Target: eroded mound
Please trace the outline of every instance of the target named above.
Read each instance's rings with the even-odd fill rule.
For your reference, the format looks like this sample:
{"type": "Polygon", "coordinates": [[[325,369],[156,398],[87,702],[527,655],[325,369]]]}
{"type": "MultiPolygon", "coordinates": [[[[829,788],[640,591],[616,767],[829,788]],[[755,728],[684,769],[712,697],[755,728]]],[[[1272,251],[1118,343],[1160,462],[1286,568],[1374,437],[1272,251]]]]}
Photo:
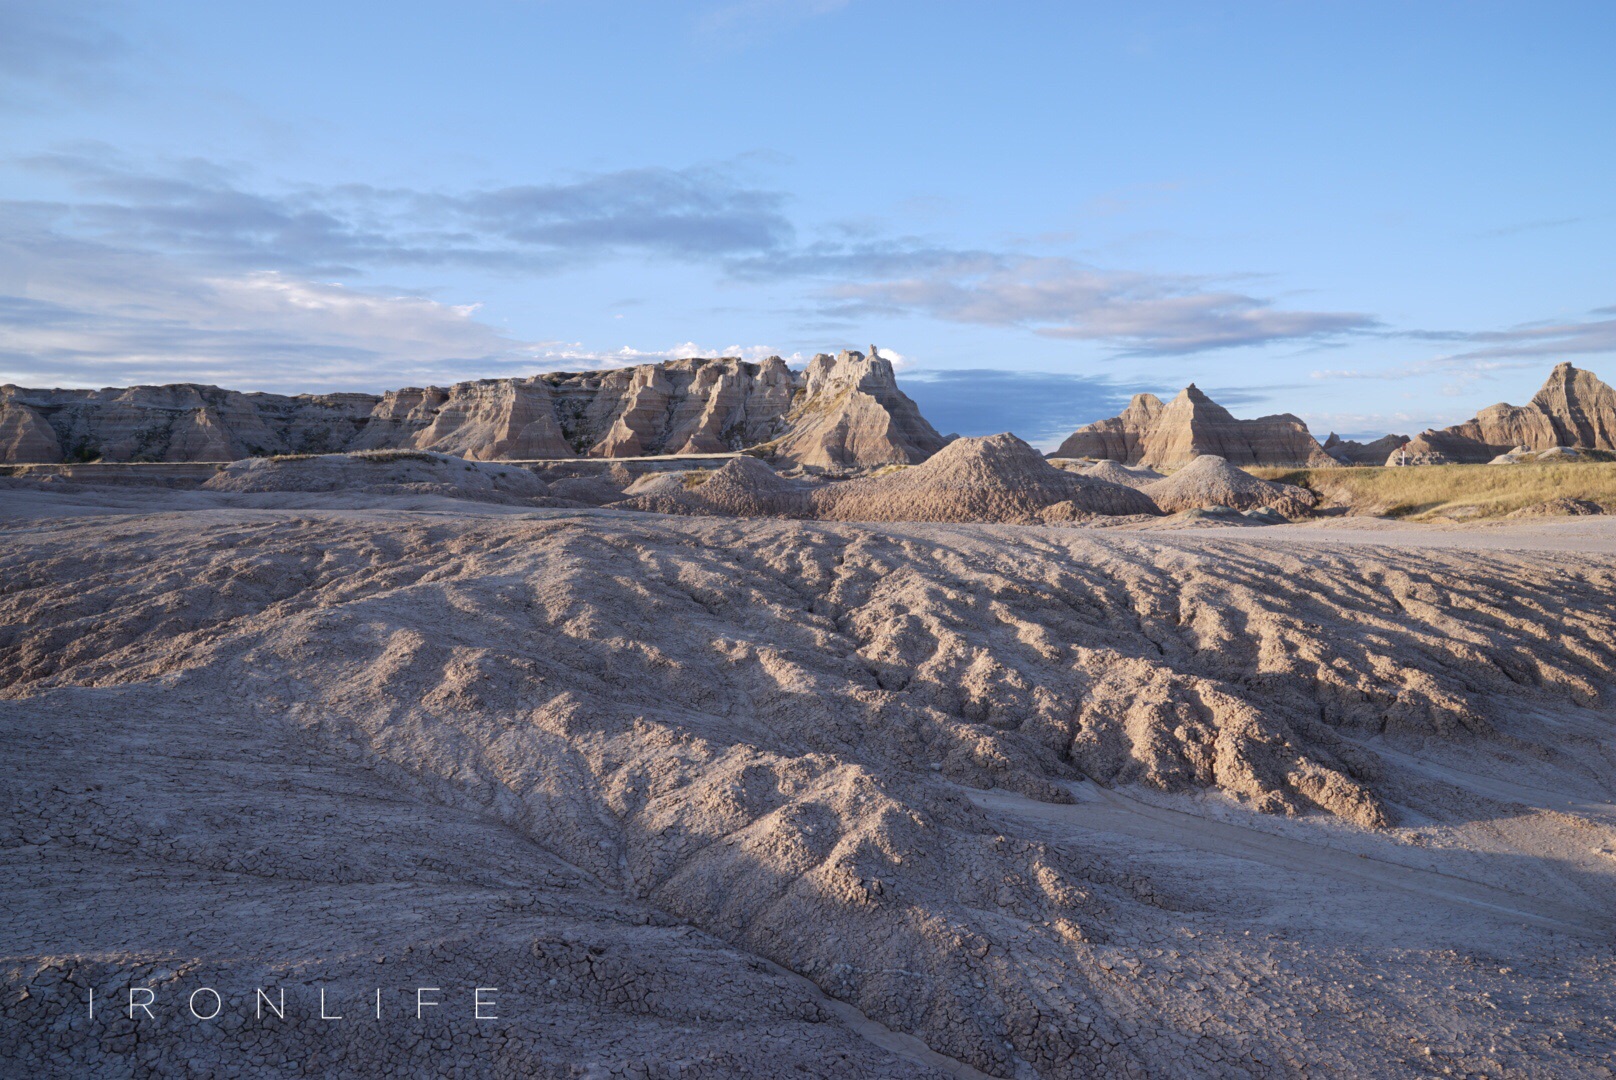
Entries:
{"type": "Polygon", "coordinates": [[[1317,501],[1313,493],[1299,487],[1262,480],[1228,463],[1225,459],[1212,455],[1200,455],[1167,478],[1147,484],[1143,489],[1166,513],[1223,506],[1240,511],[1268,507],[1288,517],[1298,517],[1307,513],[1317,501]]]}
{"type": "Polygon", "coordinates": [[[812,485],[780,476],[768,465],[755,457],[741,456],[712,471],[696,470],[647,478],[628,489],[628,498],[613,504],[614,508],[667,514],[710,515],[745,517],[803,517],[809,513],[812,485]]]}
{"type": "Polygon", "coordinates": [[[1103,460],[1081,470],[1081,474],[1096,479],[1138,489],[1150,483],[1164,478],[1164,474],[1142,466],[1129,467],[1112,460],[1103,460]]]}
{"type": "Polygon", "coordinates": [[[601,477],[587,476],[567,476],[548,481],[549,494],[555,498],[569,500],[583,505],[602,506],[624,498],[623,488],[601,477]]]}
{"type": "Polygon", "coordinates": [[[202,485],[205,490],[245,493],[294,492],[338,492],[356,494],[401,494],[434,495],[488,502],[524,502],[549,495],[545,482],[526,468],[472,461],[431,452],[386,450],[341,454],[246,459],[230,463],[202,485]]]}
{"type": "Polygon", "coordinates": [[[1146,496],[1130,488],[1052,467],[1034,448],[1009,433],[987,437],[957,439],[922,464],[881,475],[828,486],[814,495],[814,516],[826,520],[940,522],[1037,523],[1044,508],[1063,502],[1072,504],[1072,511],[1099,515],[1156,514],[1156,505],[1146,496]]]}

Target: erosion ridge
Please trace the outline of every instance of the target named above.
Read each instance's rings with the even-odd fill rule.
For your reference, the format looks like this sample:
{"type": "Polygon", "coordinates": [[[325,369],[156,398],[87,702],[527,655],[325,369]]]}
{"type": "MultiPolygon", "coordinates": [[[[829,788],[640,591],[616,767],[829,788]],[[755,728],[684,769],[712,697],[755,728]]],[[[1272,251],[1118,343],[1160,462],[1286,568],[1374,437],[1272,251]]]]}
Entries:
{"type": "MultiPolygon", "coordinates": [[[[283,752],[223,753],[236,731],[303,742],[293,761],[320,761],[327,791],[360,782],[520,834],[530,862],[456,859],[433,862],[423,889],[455,871],[480,878],[487,901],[443,900],[466,926],[484,926],[519,879],[534,899],[483,937],[430,918],[431,951],[546,976],[532,991],[548,1007],[583,1001],[622,1015],[633,1047],[677,1026],[677,1045],[712,1054],[711,1016],[732,1018],[730,1071],[756,1070],[745,1015],[778,1061],[811,1061],[846,1038],[797,1026],[826,1014],[768,973],[744,974],[736,953],[767,957],[935,1052],[995,1076],[1284,1074],[1289,1060],[1352,1075],[1395,1075],[1412,1029],[1454,1033],[1438,1051],[1457,1071],[1483,1072],[1488,1052],[1567,1072],[1606,1044],[1539,1038],[1543,1023],[1505,1025],[1426,992],[1461,976],[1438,955],[1448,941],[1345,947],[1240,936],[1239,920],[1290,895],[1283,878],[1242,863],[1240,897],[1193,891],[1217,863],[1174,878],[1169,860],[1028,824],[1012,799],[980,806],[957,790],[1015,792],[1042,805],[1081,802],[1092,782],[1145,792],[1211,795],[1275,816],[1331,814],[1347,828],[1394,829],[1406,807],[1422,822],[1498,814],[1493,803],[1454,802],[1390,751],[1401,746],[1422,762],[1516,760],[1581,791],[1601,760],[1561,732],[1595,732],[1616,682],[1616,568],[1606,558],[1365,546],[1308,550],[1197,538],[1093,536],[1058,530],[527,514],[492,507],[485,516],[365,518],[330,512],[154,514],[19,529],[0,557],[0,718],[10,761],[45,771],[6,774],[25,858],[42,872],[8,901],[19,912],[77,886],[108,848],[213,874],[237,867],[271,878],[299,864],[297,829],[238,844],[240,784],[275,790],[283,752]],[[137,762],[217,729],[223,741],[187,750],[232,798],[155,816],[141,802],[180,789],[113,754],[70,796],[43,745],[97,711],[138,718],[137,762]]],[[[1496,949],[1536,958],[1534,1010],[1559,1031],[1609,1005],[1547,992],[1564,979],[1593,994],[1608,984],[1608,961],[1499,937],[1496,949]]],[[[344,852],[299,871],[336,880],[383,880],[408,840],[376,841],[357,824],[344,852]]],[[[42,1009],[61,961],[34,956],[5,976],[42,1009]]],[[[372,966],[369,945],[321,919],[308,929],[372,966]]],[[[870,1059],[854,1071],[924,1076],[925,1065],[870,1059]]],[[[218,945],[185,943],[195,971],[220,962],[218,945]]],[[[1340,882],[1306,904],[1359,895],[1340,882]]],[[[140,963],[110,946],[97,965],[140,963]]],[[[1594,824],[1564,829],[1567,838],[1607,835],[1594,824]]],[[[405,1061],[386,1043],[353,1050],[405,1061]]],[[[393,922],[386,964],[404,945],[393,922]]],[[[1496,917],[1470,905],[1464,926],[1496,917]]]]}

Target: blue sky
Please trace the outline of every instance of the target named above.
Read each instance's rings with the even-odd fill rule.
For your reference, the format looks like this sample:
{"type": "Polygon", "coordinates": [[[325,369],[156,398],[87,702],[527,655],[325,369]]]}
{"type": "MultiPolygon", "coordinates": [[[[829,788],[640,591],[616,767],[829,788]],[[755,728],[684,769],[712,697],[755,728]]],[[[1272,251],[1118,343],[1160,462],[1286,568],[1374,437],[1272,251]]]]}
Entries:
{"type": "Polygon", "coordinates": [[[1293,410],[1315,428],[1369,436],[1454,422],[1497,400],[1524,401],[1561,358],[1616,378],[1616,9],[1604,3],[1013,4],[800,0],[251,4],[0,0],[0,381],[76,387],[187,380],[274,391],[367,389],[697,354],[798,357],[874,342],[899,359],[902,382],[940,429],[976,435],[1008,428],[1044,445],[1146,389],[1167,395],[1193,380],[1241,415],[1293,410]]]}

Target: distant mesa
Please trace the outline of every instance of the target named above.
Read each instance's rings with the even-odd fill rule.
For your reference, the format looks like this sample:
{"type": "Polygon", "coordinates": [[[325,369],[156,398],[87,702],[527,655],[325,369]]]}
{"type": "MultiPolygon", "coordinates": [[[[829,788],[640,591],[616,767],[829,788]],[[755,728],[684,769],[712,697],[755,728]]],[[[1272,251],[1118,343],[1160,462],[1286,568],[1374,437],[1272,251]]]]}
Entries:
{"type": "Polygon", "coordinates": [[[1385,464],[1485,463],[1512,453],[1519,457],[1533,451],[1544,451],[1559,447],[1616,451],[1616,392],[1593,374],[1565,362],[1556,366],[1540,390],[1525,407],[1501,403],[1486,408],[1465,423],[1438,430],[1430,428],[1391,453],[1385,464]]]}
{"type": "Polygon", "coordinates": [[[855,351],[817,355],[802,374],[793,373],[778,356],[753,363],[734,358],[693,358],[620,369],[471,381],[447,387],[407,388],[382,394],[286,395],[238,392],[207,385],[184,384],[91,390],[0,388],[0,463],[229,461],[274,455],[389,450],[429,451],[475,460],[518,460],[723,453],[753,448],[781,464],[822,472],[921,462],[946,443],[897,386],[891,363],[872,347],[869,356],[855,351]]]}
{"type": "Polygon", "coordinates": [[[1380,465],[1385,463],[1390,455],[1406,445],[1411,439],[1405,435],[1387,435],[1367,443],[1353,440],[1344,440],[1332,431],[1322,446],[1323,451],[1342,465],[1380,465]]]}
{"type": "Polygon", "coordinates": [[[1203,455],[1216,455],[1237,466],[1323,467],[1338,464],[1309,433],[1305,423],[1293,414],[1278,414],[1251,420],[1236,419],[1192,383],[1167,405],[1151,394],[1135,394],[1126,410],[1118,416],[1087,425],[1070,435],[1051,456],[1063,458],[1095,458],[1154,468],[1176,469],[1203,455]]]}

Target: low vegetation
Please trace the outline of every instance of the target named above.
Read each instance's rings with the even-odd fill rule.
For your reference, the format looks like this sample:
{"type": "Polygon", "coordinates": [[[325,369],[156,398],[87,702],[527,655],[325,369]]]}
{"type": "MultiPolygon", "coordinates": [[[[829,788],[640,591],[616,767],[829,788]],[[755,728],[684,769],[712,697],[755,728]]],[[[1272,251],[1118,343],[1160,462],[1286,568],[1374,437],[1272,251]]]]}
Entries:
{"type": "Polygon", "coordinates": [[[1319,496],[1321,509],[1346,508],[1349,513],[1381,515],[1414,520],[1474,520],[1500,517],[1521,511],[1531,511],[1557,499],[1596,504],[1607,512],[1616,511],[1616,462],[1559,462],[1506,465],[1449,465],[1305,469],[1255,468],[1248,470],[1259,477],[1305,487],[1319,496]]]}

